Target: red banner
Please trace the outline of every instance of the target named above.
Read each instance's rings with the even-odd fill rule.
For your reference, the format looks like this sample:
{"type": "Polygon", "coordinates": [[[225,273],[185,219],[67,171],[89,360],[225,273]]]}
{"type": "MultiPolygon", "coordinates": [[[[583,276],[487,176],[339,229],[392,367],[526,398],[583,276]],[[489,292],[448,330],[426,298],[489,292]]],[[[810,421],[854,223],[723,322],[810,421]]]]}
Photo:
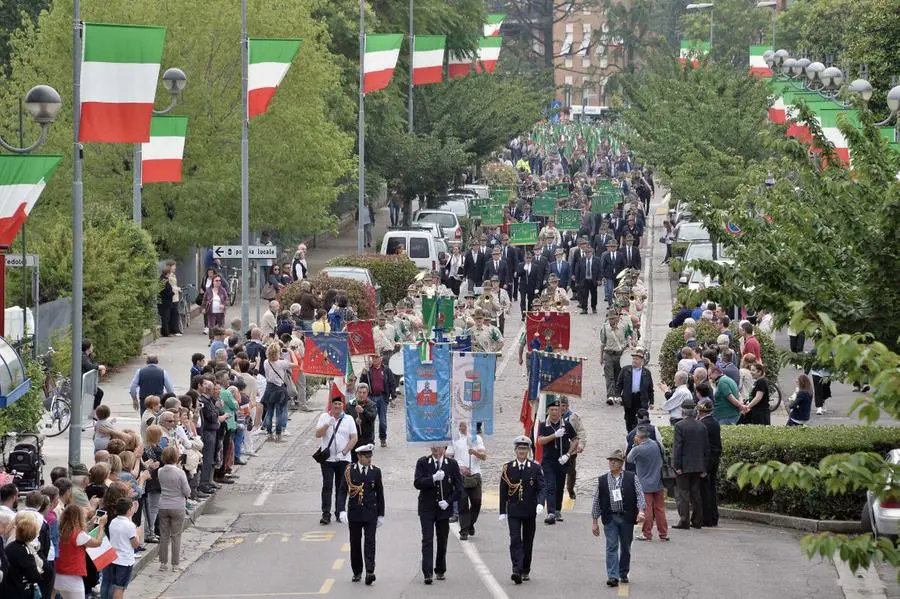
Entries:
{"type": "Polygon", "coordinates": [[[537,333],[539,337],[541,350],[546,350],[548,342],[553,351],[568,350],[570,345],[570,312],[526,312],[526,333],[529,346],[537,333]]]}
{"type": "Polygon", "coordinates": [[[346,331],[348,334],[348,342],[350,355],[371,355],[375,353],[375,346],[373,334],[374,320],[358,320],[346,322],[346,331]]]}
{"type": "Polygon", "coordinates": [[[350,360],[346,333],[329,334],[319,333],[307,333],[305,339],[305,353],[303,365],[304,374],[337,377],[345,376],[350,360]]]}

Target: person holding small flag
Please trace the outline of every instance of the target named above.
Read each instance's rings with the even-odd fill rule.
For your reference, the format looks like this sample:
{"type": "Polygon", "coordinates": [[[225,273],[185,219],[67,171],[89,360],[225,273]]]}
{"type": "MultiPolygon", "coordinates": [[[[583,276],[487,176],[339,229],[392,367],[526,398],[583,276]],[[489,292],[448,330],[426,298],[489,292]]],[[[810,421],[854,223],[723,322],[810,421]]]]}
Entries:
{"type": "Polygon", "coordinates": [[[385,514],[385,500],[381,470],[372,464],[374,444],[371,443],[355,448],[357,462],[345,469],[341,484],[342,497],[346,498],[346,505],[340,505],[339,522],[348,523],[350,539],[350,555],[353,582],[358,582],[361,578],[364,563],[366,572],[365,584],[370,585],[375,582],[376,529],[384,524],[385,514]],[[365,534],[365,542],[363,546],[363,534],[365,534]]]}
{"type": "Polygon", "coordinates": [[[542,467],[534,461],[528,459],[531,448],[531,440],[526,436],[518,436],[514,441],[516,458],[502,465],[499,498],[500,522],[506,521],[509,528],[512,571],[511,580],[516,584],[530,580],[530,575],[534,537],[536,529],[536,517],[544,513],[545,485],[542,467]]]}
{"type": "Polygon", "coordinates": [[[577,453],[579,445],[577,433],[572,424],[562,418],[558,397],[554,394],[547,394],[546,403],[548,409],[547,420],[541,423],[538,432],[537,443],[542,446],[541,466],[545,475],[547,511],[548,515],[544,522],[548,525],[552,525],[563,520],[561,512],[565,480],[568,469],[567,465],[572,455],[577,453]]]}

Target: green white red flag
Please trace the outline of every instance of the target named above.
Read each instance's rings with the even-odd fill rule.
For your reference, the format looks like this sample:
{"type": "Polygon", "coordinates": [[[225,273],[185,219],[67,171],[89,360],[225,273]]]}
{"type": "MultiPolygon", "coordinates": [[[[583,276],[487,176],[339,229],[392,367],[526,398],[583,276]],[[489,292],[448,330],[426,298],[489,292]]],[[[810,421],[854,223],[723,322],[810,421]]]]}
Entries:
{"type": "Polygon", "coordinates": [[[699,63],[699,58],[708,54],[710,50],[710,46],[709,42],[705,42],[698,40],[682,40],[680,45],[679,62],[684,64],[690,61],[691,65],[696,67],[699,63]]]}
{"type": "Polygon", "coordinates": [[[486,16],[486,21],[483,28],[483,34],[487,37],[500,35],[501,26],[507,15],[504,13],[491,13],[486,16]]]}
{"type": "Polygon", "coordinates": [[[182,161],[185,143],[187,124],[187,117],[181,116],[153,116],[151,122],[150,141],[142,144],[142,157],[141,180],[142,184],[166,182],[182,182],[182,161]]]}
{"type": "Polygon", "coordinates": [[[56,155],[18,155],[2,154],[0,158],[0,247],[10,247],[45,187],[47,182],[63,157],[56,155]]]}
{"type": "Polygon", "coordinates": [[[457,54],[451,52],[448,56],[448,78],[451,79],[459,78],[467,76],[470,72],[472,67],[472,60],[464,55],[457,54]]]}
{"type": "Polygon", "coordinates": [[[491,37],[483,37],[480,42],[478,53],[478,59],[476,63],[476,72],[485,72],[490,73],[494,72],[499,56],[502,44],[502,36],[493,36],[491,37]]]}
{"type": "Polygon", "coordinates": [[[363,92],[367,93],[383,89],[389,84],[394,72],[403,38],[403,34],[374,34],[365,36],[364,81],[363,92]]]}
{"type": "Polygon", "coordinates": [[[83,27],[80,96],[81,101],[79,139],[83,142],[138,143],[148,141],[150,133],[150,125],[166,30],[161,27],[85,23],[83,27]]]}
{"type": "Polygon", "coordinates": [[[772,77],[772,70],[770,69],[763,56],[766,51],[770,50],[770,47],[765,45],[755,45],[749,47],[749,66],[750,74],[759,77],[772,77]]]}
{"type": "Polygon", "coordinates": [[[248,118],[267,112],[276,90],[285,76],[301,45],[301,39],[293,38],[280,39],[253,38],[249,39],[248,99],[248,118]]]}
{"type": "Polygon", "coordinates": [[[446,36],[434,35],[417,36],[414,39],[413,64],[413,85],[420,85],[440,83],[443,77],[443,64],[446,36]]]}

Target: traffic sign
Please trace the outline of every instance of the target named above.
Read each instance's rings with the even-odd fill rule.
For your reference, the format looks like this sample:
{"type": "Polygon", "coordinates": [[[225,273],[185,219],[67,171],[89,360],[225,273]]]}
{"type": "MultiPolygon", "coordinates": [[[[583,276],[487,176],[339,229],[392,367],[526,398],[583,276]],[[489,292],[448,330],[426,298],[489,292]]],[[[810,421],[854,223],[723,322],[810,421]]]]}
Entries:
{"type": "MultiPolygon", "coordinates": [[[[273,259],[278,257],[278,250],[277,246],[248,246],[249,253],[248,259],[273,259]]],[[[239,259],[243,257],[242,246],[213,246],[213,253],[216,258],[227,259],[239,259]]]]}
{"type": "MultiPolygon", "coordinates": [[[[23,265],[22,254],[5,254],[6,266],[11,267],[22,267],[23,265]]],[[[39,266],[39,256],[37,255],[26,254],[25,259],[25,266],[31,268],[39,266]]]]}

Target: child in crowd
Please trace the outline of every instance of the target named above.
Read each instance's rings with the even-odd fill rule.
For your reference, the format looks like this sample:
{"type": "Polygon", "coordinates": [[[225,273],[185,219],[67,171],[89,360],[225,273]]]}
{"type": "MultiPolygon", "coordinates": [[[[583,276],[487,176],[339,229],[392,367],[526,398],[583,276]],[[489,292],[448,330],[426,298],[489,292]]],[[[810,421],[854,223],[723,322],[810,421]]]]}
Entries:
{"type": "Polygon", "coordinates": [[[140,434],[142,439],[145,436],[147,428],[151,425],[156,424],[156,420],[161,406],[161,398],[155,395],[146,396],[144,403],[145,409],[141,416],[141,429],[140,434]]]}
{"type": "Polygon", "coordinates": [[[142,532],[133,522],[131,518],[137,505],[132,498],[122,498],[117,501],[115,510],[117,515],[109,524],[109,540],[117,555],[116,559],[103,570],[101,593],[102,597],[111,597],[115,599],[124,599],[126,589],[131,579],[132,570],[135,562],[135,554],[134,549],[141,545],[142,532]]]}

